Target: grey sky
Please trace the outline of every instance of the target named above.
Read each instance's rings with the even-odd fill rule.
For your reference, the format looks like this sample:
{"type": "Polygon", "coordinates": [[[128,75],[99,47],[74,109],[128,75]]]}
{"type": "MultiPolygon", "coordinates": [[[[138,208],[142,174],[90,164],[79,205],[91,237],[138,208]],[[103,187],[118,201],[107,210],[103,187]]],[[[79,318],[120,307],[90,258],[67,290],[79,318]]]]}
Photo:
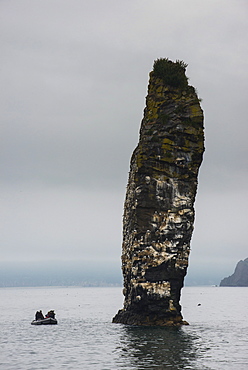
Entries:
{"type": "Polygon", "coordinates": [[[125,1],[117,0],[1,0],[0,4],[1,80],[1,211],[2,223],[0,260],[4,261],[65,260],[85,260],[94,258],[120,264],[123,203],[131,153],[136,146],[147,92],[148,75],[155,59],[162,57],[188,62],[187,74],[192,85],[196,87],[201,98],[205,116],[206,150],[201,170],[196,205],[196,220],[192,246],[190,269],[198,268],[214,273],[222,269],[224,274],[231,273],[237,261],[248,257],[246,236],[247,226],[248,175],[247,170],[247,112],[248,2],[240,0],[173,0],[129,0],[125,1]]]}

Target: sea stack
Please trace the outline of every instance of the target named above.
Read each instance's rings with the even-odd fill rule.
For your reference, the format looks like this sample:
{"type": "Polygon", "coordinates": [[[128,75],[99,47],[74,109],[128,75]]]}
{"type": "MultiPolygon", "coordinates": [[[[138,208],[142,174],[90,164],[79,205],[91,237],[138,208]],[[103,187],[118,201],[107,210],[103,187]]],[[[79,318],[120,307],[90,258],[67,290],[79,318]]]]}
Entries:
{"type": "Polygon", "coordinates": [[[150,77],[143,119],[141,123],[139,142],[132,155],[124,209],[123,226],[122,267],[124,282],[124,308],[119,311],[113,319],[113,323],[121,323],[133,325],[151,325],[170,326],[186,324],[181,313],[180,296],[187,270],[194,219],[194,203],[196,194],[198,173],[203,157],[204,147],[203,114],[197,94],[194,87],[188,85],[188,79],[185,74],[187,65],[181,61],[173,62],[167,59],[157,59],[154,64],[150,77]]]}

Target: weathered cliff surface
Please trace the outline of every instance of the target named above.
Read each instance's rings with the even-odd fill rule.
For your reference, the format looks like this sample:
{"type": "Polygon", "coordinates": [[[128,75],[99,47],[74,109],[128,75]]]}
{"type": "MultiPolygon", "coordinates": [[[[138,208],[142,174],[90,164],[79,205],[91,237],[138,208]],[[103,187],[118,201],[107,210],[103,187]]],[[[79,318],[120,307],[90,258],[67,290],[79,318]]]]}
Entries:
{"type": "Polygon", "coordinates": [[[240,260],[236,266],[234,273],[230,276],[225,278],[220,282],[220,286],[224,286],[241,287],[248,287],[248,258],[244,259],[246,260],[240,260]]]}
{"type": "Polygon", "coordinates": [[[160,59],[154,63],[154,69],[150,74],[150,78],[143,119],[141,125],[139,143],[132,156],[124,209],[123,228],[122,265],[124,281],[124,308],[113,318],[113,322],[137,325],[179,325],[183,323],[179,301],[184,279],[187,269],[194,218],[194,204],[197,187],[197,177],[204,150],[203,113],[195,89],[188,84],[185,72],[186,65],[182,62],[172,62],[165,59],[160,59]]]}

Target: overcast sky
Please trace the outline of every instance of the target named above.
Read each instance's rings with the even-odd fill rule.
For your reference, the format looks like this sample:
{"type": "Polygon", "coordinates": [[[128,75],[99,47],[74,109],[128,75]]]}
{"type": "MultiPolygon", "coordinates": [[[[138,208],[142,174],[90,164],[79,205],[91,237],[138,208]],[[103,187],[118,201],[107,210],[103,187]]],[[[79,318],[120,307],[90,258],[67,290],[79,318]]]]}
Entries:
{"type": "Polygon", "coordinates": [[[206,150],[200,173],[196,207],[196,218],[189,269],[202,270],[231,274],[237,262],[247,257],[247,204],[248,198],[247,147],[248,23],[248,2],[244,0],[124,0],[0,0],[1,80],[0,84],[1,124],[1,261],[73,260],[82,261],[96,259],[120,265],[122,234],[122,214],[131,154],[138,142],[138,135],[147,93],[148,75],[155,59],[162,57],[188,62],[187,75],[201,98],[205,117],[206,150]]]}

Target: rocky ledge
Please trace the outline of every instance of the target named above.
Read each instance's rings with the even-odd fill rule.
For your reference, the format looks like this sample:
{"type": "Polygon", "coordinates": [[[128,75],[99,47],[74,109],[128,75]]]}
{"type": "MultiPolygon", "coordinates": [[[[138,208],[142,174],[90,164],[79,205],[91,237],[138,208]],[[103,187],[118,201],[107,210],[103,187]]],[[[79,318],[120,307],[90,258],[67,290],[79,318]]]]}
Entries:
{"type": "Polygon", "coordinates": [[[158,59],[154,64],[150,77],[143,119],[141,123],[139,143],[131,158],[129,177],[124,208],[123,227],[122,265],[124,281],[124,308],[118,311],[112,322],[136,325],[157,325],[166,326],[187,324],[183,319],[181,313],[180,298],[181,290],[187,270],[194,219],[194,203],[196,194],[198,171],[203,158],[204,146],[203,114],[197,94],[194,87],[188,85],[188,80],[185,74],[186,64],[180,61],[173,62],[166,59],[158,59]]]}

